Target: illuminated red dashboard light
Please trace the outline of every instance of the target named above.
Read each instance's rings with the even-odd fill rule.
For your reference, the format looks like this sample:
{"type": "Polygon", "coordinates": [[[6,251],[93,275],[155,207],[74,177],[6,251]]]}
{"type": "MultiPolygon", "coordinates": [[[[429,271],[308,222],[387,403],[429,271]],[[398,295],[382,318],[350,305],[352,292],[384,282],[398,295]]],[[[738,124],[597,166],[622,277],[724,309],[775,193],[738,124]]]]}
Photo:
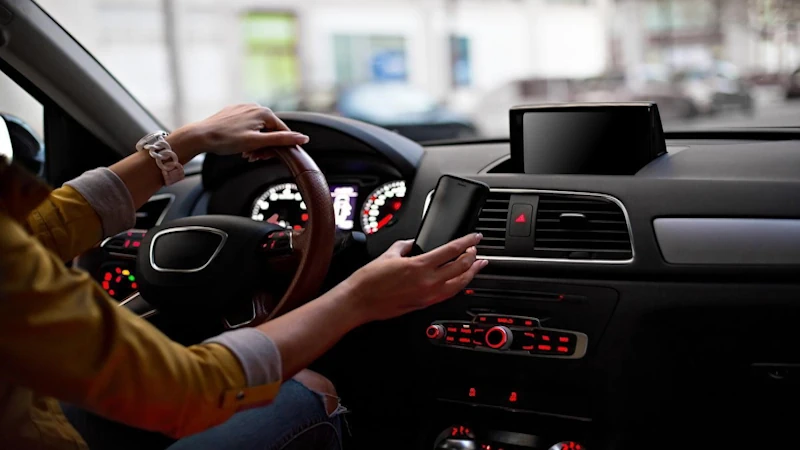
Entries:
{"type": "Polygon", "coordinates": [[[549,345],[538,345],[538,349],[544,351],[549,351],[551,350],[551,346],[549,345]]]}
{"type": "Polygon", "coordinates": [[[558,348],[557,346],[557,351],[562,353],[566,353],[568,352],[568,348],[567,347],[559,346],[558,348]]]}

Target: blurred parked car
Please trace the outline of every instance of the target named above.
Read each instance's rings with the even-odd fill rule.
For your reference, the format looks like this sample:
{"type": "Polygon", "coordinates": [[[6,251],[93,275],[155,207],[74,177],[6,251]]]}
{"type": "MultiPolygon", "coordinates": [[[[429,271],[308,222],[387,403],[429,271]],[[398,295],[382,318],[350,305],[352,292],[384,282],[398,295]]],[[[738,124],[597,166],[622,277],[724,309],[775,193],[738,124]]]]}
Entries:
{"type": "Polygon", "coordinates": [[[786,85],[786,99],[793,99],[800,98],[800,68],[797,68],[788,78],[786,85]]]}
{"type": "Polygon", "coordinates": [[[693,117],[708,109],[704,105],[709,104],[698,91],[692,93],[687,92],[675,83],[672,75],[666,66],[657,64],[648,64],[635,67],[628,71],[624,88],[618,92],[618,101],[649,101],[657,103],[662,119],[675,119],[693,117]]]}
{"type": "Polygon", "coordinates": [[[426,141],[473,138],[477,136],[477,129],[468,117],[451,111],[435,101],[431,96],[404,83],[370,83],[345,90],[337,99],[334,112],[343,116],[360,120],[393,130],[415,141],[426,141]]]}
{"type": "Polygon", "coordinates": [[[737,66],[727,62],[717,62],[705,68],[695,68],[681,71],[676,73],[673,79],[679,90],[689,96],[693,101],[699,112],[709,114],[728,109],[737,109],[750,114],[753,110],[753,99],[750,86],[740,75],[737,66]]]}
{"type": "Polygon", "coordinates": [[[750,86],[739,74],[738,70],[733,64],[725,62],[716,62],[705,67],[694,67],[672,72],[664,65],[642,65],[628,72],[627,91],[619,96],[635,101],[652,101],[658,103],[662,118],[689,118],[699,115],[711,114],[732,108],[747,112],[753,112],[753,101],[750,86]]]}
{"type": "Polygon", "coordinates": [[[565,79],[530,78],[515,80],[499,86],[483,95],[476,105],[475,110],[476,120],[479,124],[481,135],[490,137],[509,136],[509,111],[513,106],[547,103],[575,101],[575,84],[573,80],[565,79]]]}

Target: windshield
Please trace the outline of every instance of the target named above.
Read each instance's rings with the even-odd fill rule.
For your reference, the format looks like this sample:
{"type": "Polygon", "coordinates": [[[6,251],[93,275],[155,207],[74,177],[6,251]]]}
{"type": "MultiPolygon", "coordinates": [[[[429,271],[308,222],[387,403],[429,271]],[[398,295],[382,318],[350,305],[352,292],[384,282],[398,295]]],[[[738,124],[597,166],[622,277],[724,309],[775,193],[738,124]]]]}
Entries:
{"type": "Polygon", "coordinates": [[[560,102],[650,101],[657,102],[666,130],[800,126],[800,77],[793,74],[800,66],[800,0],[291,0],[182,1],[164,0],[38,0],[39,4],[71,33],[155,115],[171,128],[207,116],[228,104],[251,100],[280,111],[297,110],[336,114],[366,121],[414,136],[413,127],[426,127],[425,136],[432,139],[508,137],[508,110],[515,105],[560,102]]]}

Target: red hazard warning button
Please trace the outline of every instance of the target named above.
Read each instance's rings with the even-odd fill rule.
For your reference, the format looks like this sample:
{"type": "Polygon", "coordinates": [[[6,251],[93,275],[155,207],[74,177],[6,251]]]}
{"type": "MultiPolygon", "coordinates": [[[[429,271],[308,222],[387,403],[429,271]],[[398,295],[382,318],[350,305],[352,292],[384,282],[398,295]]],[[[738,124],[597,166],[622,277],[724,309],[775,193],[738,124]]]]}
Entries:
{"type": "Polygon", "coordinates": [[[531,235],[531,227],[532,205],[520,203],[514,203],[511,208],[511,212],[510,216],[512,220],[509,226],[509,234],[513,237],[526,237],[531,235]]]}

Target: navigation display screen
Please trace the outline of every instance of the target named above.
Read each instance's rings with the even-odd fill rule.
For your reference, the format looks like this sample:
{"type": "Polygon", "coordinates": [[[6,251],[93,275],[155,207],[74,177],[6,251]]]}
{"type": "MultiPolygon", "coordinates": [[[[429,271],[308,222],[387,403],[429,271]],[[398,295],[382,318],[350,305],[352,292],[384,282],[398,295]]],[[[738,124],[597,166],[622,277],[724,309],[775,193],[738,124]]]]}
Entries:
{"type": "Polygon", "coordinates": [[[660,153],[657,141],[658,131],[653,127],[657,113],[648,105],[602,106],[582,105],[573,107],[531,108],[530,110],[512,109],[512,159],[518,171],[530,174],[562,174],[633,175],[660,153]]]}

